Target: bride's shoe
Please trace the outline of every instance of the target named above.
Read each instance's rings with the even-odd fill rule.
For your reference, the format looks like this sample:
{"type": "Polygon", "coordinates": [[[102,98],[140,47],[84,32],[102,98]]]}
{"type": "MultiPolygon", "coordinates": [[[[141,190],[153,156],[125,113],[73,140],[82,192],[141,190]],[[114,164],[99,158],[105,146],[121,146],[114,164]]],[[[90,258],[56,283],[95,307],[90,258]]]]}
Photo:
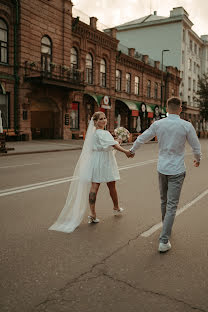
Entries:
{"type": "Polygon", "coordinates": [[[114,210],[114,215],[118,215],[123,213],[122,212],[125,210],[122,208],[120,208],[116,210],[114,208],[113,212],[114,210]]]}
{"type": "Polygon", "coordinates": [[[89,224],[94,223],[99,223],[100,220],[97,218],[91,217],[93,216],[88,216],[88,222],[89,224]]]}

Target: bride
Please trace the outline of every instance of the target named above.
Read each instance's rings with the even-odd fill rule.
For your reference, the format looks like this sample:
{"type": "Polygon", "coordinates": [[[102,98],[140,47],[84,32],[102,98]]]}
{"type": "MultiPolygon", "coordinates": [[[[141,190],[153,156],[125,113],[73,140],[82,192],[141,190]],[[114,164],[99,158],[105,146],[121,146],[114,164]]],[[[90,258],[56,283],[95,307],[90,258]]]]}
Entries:
{"type": "Polygon", "coordinates": [[[68,233],[73,232],[78,225],[81,223],[89,203],[91,214],[90,214],[88,223],[98,223],[100,219],[96,218],[95,204],[98,190],[101,182],[106,182],[114,205],[114,214],[118,214],[122,213],[123,209],[119,207],[116,186],[116,181],[120,179],[117,163],[113,152],[113,148],[126,154],[126,156],[130,156],[128,150],[123,149],[108,131],[104,130],[107,123],[106,115],[102,112],[98,111],[93,115],[89,124],[85,140],[81,154],[76,166],[65,205],[57,220],[49,229],[50,230],[60,231],[68,233]]]}

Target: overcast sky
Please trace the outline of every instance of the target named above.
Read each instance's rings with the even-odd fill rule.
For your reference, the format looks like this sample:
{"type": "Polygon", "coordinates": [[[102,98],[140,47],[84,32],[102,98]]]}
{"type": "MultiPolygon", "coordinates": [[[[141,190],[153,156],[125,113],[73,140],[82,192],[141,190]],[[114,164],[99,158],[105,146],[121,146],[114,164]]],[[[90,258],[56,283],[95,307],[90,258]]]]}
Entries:
{"type": "Polygon", "coordinates": [[[188,12],[190,20],[194,23],[193,29],[199,36],[203,34],[208,34],[208,0],[129,0],[125,1],[117,0],[72,0],[75,8],[82,11],[86,14],[90,16],[94,16],[98,18],[100,22],[110,27],[124,23],[150,14],[150,11],[153,15],[153,11],[157,11],[157,15],[164,16],[169,16],[170,12],[174,7],[183,6],[186,11],[188,12]]]}

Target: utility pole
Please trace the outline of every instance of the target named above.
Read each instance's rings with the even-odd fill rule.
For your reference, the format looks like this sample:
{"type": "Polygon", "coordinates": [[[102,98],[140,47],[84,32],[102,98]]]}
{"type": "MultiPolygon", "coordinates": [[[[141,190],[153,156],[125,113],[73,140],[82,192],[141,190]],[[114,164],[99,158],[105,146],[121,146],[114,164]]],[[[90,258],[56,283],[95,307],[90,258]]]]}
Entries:
{"type": "Polygon", "coordinates": [[[161,71],[162,69],[161,78],[161,111],[162,113],[163,105],[163,101],[164,103],[163,99],[164,95],[163,97],[163,86],[164,88],[163,83],[163,53],[166,52],[171,51],[169,49],[166,49],[162,50],[162,65],[161,63],[162,67],[161,71]]]}

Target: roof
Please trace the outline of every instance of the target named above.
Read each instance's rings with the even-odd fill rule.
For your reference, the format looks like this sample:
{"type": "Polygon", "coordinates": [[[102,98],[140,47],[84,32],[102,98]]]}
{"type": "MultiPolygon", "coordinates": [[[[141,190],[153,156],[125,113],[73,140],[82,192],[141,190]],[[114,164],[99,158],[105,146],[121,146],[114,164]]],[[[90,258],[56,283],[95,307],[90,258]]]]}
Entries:
{"type": "Polygon", "coordinates": [[[150,14],[150,15],[145,16],[135,20],[116,26],[116,28],[119,27],[128,26],[137,24],[141,24],[142,23],[155,21],[163,19],[167,19],[167,17],[155,15],[150,14]]]}

